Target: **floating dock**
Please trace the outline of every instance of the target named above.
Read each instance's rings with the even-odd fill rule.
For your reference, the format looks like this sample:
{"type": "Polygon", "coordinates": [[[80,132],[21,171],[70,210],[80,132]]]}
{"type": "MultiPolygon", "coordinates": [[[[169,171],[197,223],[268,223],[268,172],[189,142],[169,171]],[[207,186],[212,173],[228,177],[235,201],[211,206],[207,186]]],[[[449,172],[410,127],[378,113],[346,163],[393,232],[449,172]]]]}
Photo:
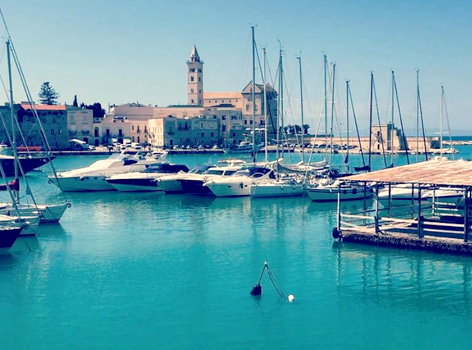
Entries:
{"type": "Polygon", "coordinates": [[[337,225],[333,230],[333,237],[342,241],[393,247],[472,255],[472,245],[470,241],[472,208],[472,162],[467,161],[431,160],[429,161],[346,177],[341,179],[344,182],[366,183],[372,186],[374,194],[374,206],[357,212],[350,212],[343,209],[342,192],[338,197],[337,225]],[[402,198],[405,205],[393,206],[395,189],[399,188],[412,194],[402,198]],[[383,197],[384,208],[380,208],[379,193],[381,189],[388,192],[387,198],[383,197]]]}

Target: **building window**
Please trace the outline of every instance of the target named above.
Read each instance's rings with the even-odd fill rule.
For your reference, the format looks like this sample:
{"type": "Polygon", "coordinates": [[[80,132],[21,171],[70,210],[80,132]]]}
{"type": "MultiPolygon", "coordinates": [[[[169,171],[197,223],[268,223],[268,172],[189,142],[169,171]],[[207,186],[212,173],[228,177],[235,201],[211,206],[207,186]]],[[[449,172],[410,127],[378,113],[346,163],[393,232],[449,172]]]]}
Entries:
{"type": "Polygon", "coordinates": [[[195,68],[191,68],[190,71],[191,72],[195,72],[195,68]]]}
{"type": "Polygon", "coordinates": [[[62,129],[58,129],[58,135],[62,135],[62,129]]]}
{"type": "Polygon", "coordinates": [[[140,137],[138,135],[137,140],[137,142],[140,143],[140,137]]]}
{"type": "Polygon", "coordinates": [[[131,128],[132,131],[134,131],[134,125],[132,125],[131,128]]]}
{"type": "Polygon", "coordinates": [[[201,82],[201,77],[200,78],[199,76],[198,81],[201,82]]]}
{"type": "Polygon", "coordinates": [[[145,124],[144,128],[144,132],[147,133],[147,127],[145,124]]]}
{"type": "Polygon", "coordinates": [[[226,116],[224,114],[222,117],[222,120],[226,120],[226,116]]]}
{"type": "Polygon", "coordinates": [[[138,134],[140,132],[140,128],[138,124],[137,129],[138,134]]]}
{"type": "Polygon", "coordinates": [[[106,136],[109,137],[110,135],[110,129],[106,129],[106,136]]]}
{"type": "Polygon", "coordinates": [[[244,120],[244,124],[247,125],[247,120],[244,120]]]}
{"type": "Polygon", "coordinates": [[[191,82],[195,81],[194,80],[194,77],[192,75],[190,78],[191,82]]]}
{"type": "Polygon", "coordinates": [[[54,135],[55,134],[54,129],[51,129],[51,135],[54,135]]]}
{"type": "Polygon", "coordinates": [[[226,125],[222,125],[222,127],[221,131],[224,132],[226,131],[226,125]]]}
{"type": "Polygon", "coordinates": [[[118,132],[118,134],[120,137],[124,135],[123,134],[122,129],[119,129],[118,132]]]}
{"type": "Polygon", "coordinates": [[[201,136],[203,139],[204,137],[204,133],[202,131],[201,136]]]}
{"type": "Polygon", "coordinates": [[[203,71],[200,69],[198,69],[198,73],[201,73],[203,71]]]}
{"type": "Polygon", "coordinates": [[[202,90],[200,88],[199,93],[202,93],[202,90]]]}
{"type": "Polygon", "coordinates": [[[211,137],[214,137],[214,133],[212,131],[211,133],[211,137]]]}
{"type": "Polygon", "coordinates": [[[250,107],[247,103],[246,105],[246,111],[249,111],[249,107],[250,107]]]}
{"type": "Polygon", "coordinates": [[[191,99],[191,104],[194,104],[194,99],[191,99]]]}
{"type": "Polygon", "coordinates": [[[194,89],[191,89],[191,93],[193,94],[194,93],[194,89]]]}

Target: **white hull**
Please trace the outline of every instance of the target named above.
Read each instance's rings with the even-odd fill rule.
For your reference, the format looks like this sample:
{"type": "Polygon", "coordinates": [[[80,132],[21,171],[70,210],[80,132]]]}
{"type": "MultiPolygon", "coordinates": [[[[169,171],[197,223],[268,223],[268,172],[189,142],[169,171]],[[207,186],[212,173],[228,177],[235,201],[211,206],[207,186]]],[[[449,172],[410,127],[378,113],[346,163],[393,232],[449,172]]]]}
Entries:
{"type": "Polygon", "coordinates": [[[112,184],[113,187],[117,190],[121,192],[163,192],[156,186],[143,186],[139,185],[123,184],[112,184]]]}
{"type": "Polygon", "coordinates": [[[57,182],[59,182],[60,188],[65,192],[76,192],[99,191],[112,191],[116,190],[115,188],[105,181],[105,175],[92,175],[90,176],[64,177],[52,178],[49,180],[53,183],[57,185],[57,182]]]}
{"type": "MultiPolygon", "coordinates": [[[[52,204],[54,205],[38,204],[37,206],[25,204],[21,204],[17,205],[19,213],[21,217],[39,217],[41,223],[47,223],[58,222],[62,217],[64,213],[67,208],[71,207],[71,203],[65,203],[63,204],[52,204]]],[[[7,204],[2,206],[0,210],[0,214],[7,215],[16,216],[16,211],[11,204],[7,204]]]]}
{"type": "Polygon", "coordinates": [[[295,183],[296,184],[275,182],[273,183],[269,183],[253,184],[251,188],[251,197],[256,198],[284,197],[301,196],[304,194],[304,188],[303,184],[295,183]]]}
{"type": "Polygon", "coordinates": [[[163,191],[166,193],[181,193],[183,190],[178,178],[169,179],[161,178],[162,179],[158,179],[157,186],[158,190],[163,191]]]}
{"type": "Polygon", "coordinates": [[[320,186],[313,188],[307,189],[306,191],[309,197],[312,201],[323,202],[334,202],[338,200],[338,194],[340,191],[340,201],[348,201],[361,200],[372,197],[372,190],[368,187],[364,193],[364,188],[350,187],[336,187],[320,186]]]}
{"type": "Polygon", "coordinates": [[[411,190],[413,189],[409,186],[403,186],[401,187],[392,187],[390,190],[390,200],[389,197],[389,191],[387,187],[379,191],[379,197],[378,195],[379,203],[384,207],[405,206],[418,203],[418,189],[411,190]]]}
{"type": "Polygon", "coordinates": [[[70,203],[63,203],[65,204],[43,205],[38,205],[38,208],[41,214],[40,221],[42,223],[48,223],[59,222],[67,208],[68,208],[72,207],[70,203]]]}
{"type": "Polygon", "coordinates": [[[249,177],[248,179],[241,180],[236,182],[209,182],[205,184],[211,191],[216,197],[229,197],[250,196],[251,194],[252,181],[249,177]]]}

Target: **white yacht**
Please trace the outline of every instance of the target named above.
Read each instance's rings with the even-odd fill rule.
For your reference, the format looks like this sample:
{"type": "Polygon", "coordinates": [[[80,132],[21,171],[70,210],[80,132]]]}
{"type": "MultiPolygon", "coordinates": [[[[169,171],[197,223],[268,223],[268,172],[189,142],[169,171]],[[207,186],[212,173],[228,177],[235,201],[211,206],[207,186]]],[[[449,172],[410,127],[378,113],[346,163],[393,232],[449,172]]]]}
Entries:
{"type": "Polygon", "coordinates": [[[167,163],[158,163],[160,164],[151,165],[141,172],[135,172],[113,175],[105,179],[110,184],[117,190],[123,192],[138,192],[163,191],[158,186],[157,180],[165,175],[181,173],[187,173],[189,169],[186,165],[173,164],[167,163]]]}
{"type": "Polygon", "coordinates": [[[284,177],[280,177],[276,179],[267,179],[263,181],[254,182],[251,187],[251,198],[286,197],[302,196],[304,193],[304,180],[302,177],[290,176],[286,176],[284,177]]]}
{"type": "MultiPolygon", "coordinates": [[[[384,207],[400,206],[404,206],[409,205],[418,201],[418,188],[414,187],[410,184],[398,184],[400,185],[391,186],[390,189],[386,187],[380,190],[378,196],[379,203],[384,207]]],[[[423,200],[426,201],[426,199],[423,200]]]]}
{"type": "Polygon", "coordinates": [[[321,202],[334,202],[338,200],[338,195],[340,195],[340,201],[346,201],[361,200],[365,198],[369,198],[373,196],[372,188],[368,186],[342,183],[339,182],[339,180],[335,180],[329,182],[325,184],[322,183],[316,186],[310,187],[305,190],[308,196],[312,201],[321,202]]]}
{"type": "Polygon", "coordinates": [[[232,176],[220,178],[215,178],[207,180],[204,184],[215,196],[220,197],[250,196],[253,183],[261,183],[266,181],[269,179],[276,179],[274,170],[268,167],[256,166],[252,166],[250,167],[246,167],[234,173],[232,176]]]}
{"type": "Polygon", "coordinates": [[[167,154],[165,153],[153,152],[155,153],[144,155],[139,153],[132,157],[126,154],[112,155],[109,159],[100,160],[87,167],[59,173],[56,176],[52,175],[48,177],[51,182],[60,188],[63,192],[98,191],[108,191],[116,189],[104,179],[116,174],[143,171],[147,166],[162,162],[167,154]]]}
{"type": "Polygon", "coordinates": [[[220,166],[212,167],[208,168],[203,174],[184,174],[178,178],[178,180],[182,189],[182,193],[205,195],[213,195],[212,191],[204,184],[210,181],[228,178],[241,169],[245,163],[244,161],[236,160],[225,160],[219,162],[220,166]]]}
{"type": "Polygon", "coordinates": [[[171,194],[184,193],[184,191],[180,182],[180,179],[185,179],[194,175],[200,175],[205,173],[210,167],[208,166],[198,166],[187,172],[180,172],[176,174],[162,176],[156,179],[156,184],[159,190],[163,191],[167,194],[171,194]]]}

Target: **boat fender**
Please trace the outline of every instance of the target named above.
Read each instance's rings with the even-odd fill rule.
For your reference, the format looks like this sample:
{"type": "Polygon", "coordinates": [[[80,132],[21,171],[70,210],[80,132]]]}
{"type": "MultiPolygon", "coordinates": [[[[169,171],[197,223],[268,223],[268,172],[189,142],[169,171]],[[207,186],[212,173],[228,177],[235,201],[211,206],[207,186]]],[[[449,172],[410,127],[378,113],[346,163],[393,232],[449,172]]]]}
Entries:
{"type": "Polygon", "coordinates": [[[334,239],[338,239],[341,238],[342,235],[341,234],[337,227],[334,227],[332,230],[332,236],[334,239]]]}
{"type": "Polygon", "coordinates": [[[242,189],[244,187],[243,183],[240,183],[240,188],[242,189]]]}
{"type": "Polygon", "coordinates": [[[262,291],[262,285],[261,287],[260,283],[256,283],[258,284],[255,284],[253,288],[251,289],[250,294],[254,296],[256,296],[261,295],[262,291]]]}
{"type": "Polygon", "coordinates": [[[357,189],[355,188],[353,188],[352,193],[354,195],[358,194],[357,193],[357,189]]]}
{"type": "Polygon", "coordinates": [[[67,208],[71,208],[72,206],[72,204],[68,202],[67,205],[66,203],[67,208]]]}

